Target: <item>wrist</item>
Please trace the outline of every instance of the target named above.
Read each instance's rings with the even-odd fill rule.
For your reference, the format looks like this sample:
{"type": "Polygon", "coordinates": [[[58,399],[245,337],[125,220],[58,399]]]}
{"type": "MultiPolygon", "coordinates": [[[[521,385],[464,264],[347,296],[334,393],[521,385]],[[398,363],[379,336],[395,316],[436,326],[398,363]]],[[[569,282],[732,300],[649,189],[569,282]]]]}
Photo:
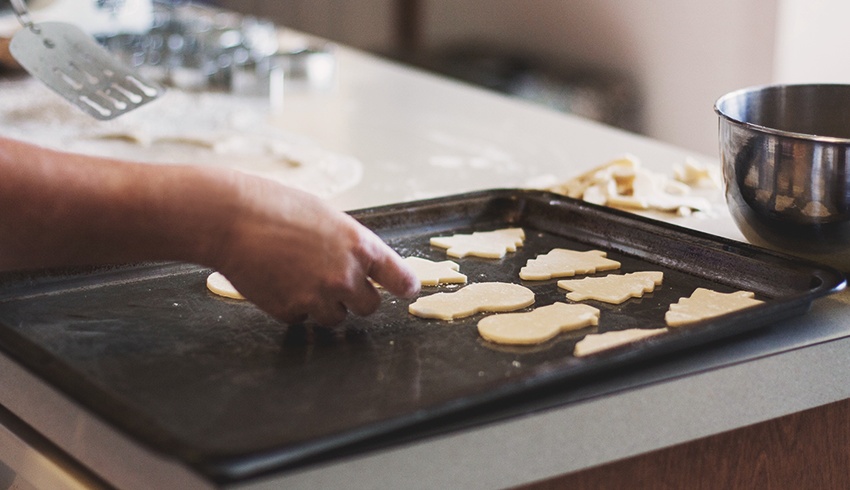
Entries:
{"type": "Polygon", "coordinates": [[[160,212],[163,213],[165,226],[159,230],[162,234],[162,241],[168,250],[166,254],[169,258],[215,267],[219,265],[223,254],[223,250],[231,240],[239,213],[241,197],[240,189],[243,176],[240,172],[228,169],[209,167],[189,166],[177,168],[173,191],[176,195],[163,197],[162,201],[164,205],[160,212]]]}

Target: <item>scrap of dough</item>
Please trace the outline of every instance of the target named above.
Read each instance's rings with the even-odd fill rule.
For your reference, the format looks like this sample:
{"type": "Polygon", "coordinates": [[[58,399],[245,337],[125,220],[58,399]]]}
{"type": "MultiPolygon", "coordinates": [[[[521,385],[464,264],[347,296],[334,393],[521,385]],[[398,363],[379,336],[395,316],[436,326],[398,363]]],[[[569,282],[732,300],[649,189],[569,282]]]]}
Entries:
{"type": "Polygon", "coordinates": [[[629,175],[633,175],[635,170],[640,166],[639,160],[635,157],[631,155],[626,155],[596,167],[549,189],[552,191],[572,198],[581,199],[586,190],[590,187],[613,181],[617,181],[621,185],[632,185],[628,182],[630,179],[629,175]]]}
{"type": "Polygon", "coordinates": [[[674,178],[678,181],[691,186],[707,185],[719,189],[721,188],[720,178],[718,174],[718,168],[713,166],[708,166],[691,157],[686,157],[683,164],[673,166],[674,178]]]}
{"type": "Polygon", "coordinates": [[[468,316],[479,312],[488,311],[501,312],[521,309],[534,303],[534,293],[529,289],[517,284],[492,282],[470,284],[454,292],[443,292],[419,298],[409,306],[409,312],[414,315],[425,318],[434,318],[444,320],[451,320],[468,316]]]}
{"type": "Polygon", "coordinates": [[[582,252],[566,249],[555,248],[546,254],[539,255],[534,259],[530,259],[520,271],[519,275],[522,280],[545,280],[560,277],[569,277],[578,274],[588,274],[603,271],[618,269],[621,264],[616,261],[606,258],[606,252],[595,250],[582,252]]]}
{"type": "Polygon", "coordinates": [[[633,329],[606,332],[599,334],[590,334],[577,343],[574,349],[574,355],[578,357],[582,357],[630,343],[667,332],[668,328],[646,329],[631,328],[633,329]]]}
{"type": "Polygon", "coordinates": [[[693,211],[709,211],[712,204],[705,198],[687,195],[692,191],[691,185],[695,185],[712,176],[709,168],[702,165],[693,158],[688,158],[683,166],[675,168],[676,180],[641,167],[639,160],[634,156],[626,155],[570,179],[560,184],[549,187],[550,191],[595,204],[631,211],[657,210],[685,215],[693,211]]]}
{"type": "Polygon", "coordinates": [[[207,288],[214,293],[221,296],[234,299],[246,299],[235,288],[225,276],[218,272],[213,272],[208,277],[206,281],[207,288]]]}
{"type": "Polygon", "coordinates": [[[754,299],[754,293],[747,291],[738,291],[730,293],[722,293],[704,288],[697,288],[690,297],[683,297],[676,303],[671,304],[665,315],[665,320],[668,326],[673,327],[685,325],[761,304],[763,301],[754,299]]]}
{"type": "Polygon", "coordinates": [[[663,272],[657,271],[642,271],[623,275],[613,274],[602,277],[587,277],[582,279],[562,280],[557,283],[558,287],[570,291],[565,298],[575,301],[594,300],[615,304],[620,304],[631,298],[638,298],[654,290],[656,286],[661,285],[663,278],[663,272]]]}
{"type": "Polygon", "coordinates": [[[515,252],[517,248],[522,246],[525,236],[524,231],[520,228],[507,228],[486,232],[475,232],[471,234],[458,234],[446,237],[431,237],[430,245],[447,249],[447,254],[453,257],[462,258],[468,256],[474,256],[486,258],[502,258],[508,252],[515,252]]]}
{"type": "Polygon", "coordinates": [[[447,261],[436,262],[426,259],[418,257],[407,257],[403,259],[414,271],[422,286],[435,286],[441,284],[465,284],[467,281],[467,276],[459,272],[459,265],[452,261],[447,261]]]}
{"type": "Polygon", "coordinates": [[[540,307],[529,312],[509,313],[489,316],[479,321],[477,328],[480,335],[485,339],[489,341],[502,344],[525,345],[542,343],[556,336],[560,333],[598,324],[600,310],[587,305],[570,304],[558,302],[551,305],[540,307]]]}

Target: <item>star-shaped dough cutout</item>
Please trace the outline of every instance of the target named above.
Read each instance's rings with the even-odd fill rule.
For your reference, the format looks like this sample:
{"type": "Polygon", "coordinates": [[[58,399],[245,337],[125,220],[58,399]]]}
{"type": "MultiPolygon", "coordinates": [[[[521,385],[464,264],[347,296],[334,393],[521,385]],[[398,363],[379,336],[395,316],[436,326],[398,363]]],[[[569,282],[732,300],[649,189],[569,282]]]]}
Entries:
{"type": "Polygon", "coordinates": [[[455,262],[449,260],[437,262],[418,257],[407,257],[402,259],[412,268],[419,279],[422,286],[436,286],[440,284],[465,284],[467,281],[467,276],[459,272],[459,265],[455,262]]]}

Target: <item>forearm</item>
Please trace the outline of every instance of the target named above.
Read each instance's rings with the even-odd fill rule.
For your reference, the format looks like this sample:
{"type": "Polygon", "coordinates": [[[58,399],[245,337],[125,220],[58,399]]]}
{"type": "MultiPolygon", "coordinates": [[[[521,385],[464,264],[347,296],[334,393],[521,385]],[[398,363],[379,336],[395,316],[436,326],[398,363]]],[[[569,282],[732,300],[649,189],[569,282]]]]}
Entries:
{"type": "Polygon", "coordinates": [[[315,196],[268,180],[217,167],[133,164],[55,152],[0,138],[0,270],[167,260],[192,262],[213,267],[225,274],[245,297],[267,312],[286,322],[300,321],[309,315],[321,323],[332,324],[343,320],[348,309],[362,316],[376,310],[381,298],[367,278],[372,278],[393,294],[409,297],[419,292],[419,280],[398,255],[369,230],[315,196]]]}
{"type": "Polygon", "coordinates": [[[0,142],[0,255],[0,268],[8,269],[129,262],[141,260],[181,260],[206,262],[217,253],[209,249],[221,241],[210,237],[227,233],[235,213],[236,172],[198,167],[134,164],[62,154],[6,140],[0,142]]]}

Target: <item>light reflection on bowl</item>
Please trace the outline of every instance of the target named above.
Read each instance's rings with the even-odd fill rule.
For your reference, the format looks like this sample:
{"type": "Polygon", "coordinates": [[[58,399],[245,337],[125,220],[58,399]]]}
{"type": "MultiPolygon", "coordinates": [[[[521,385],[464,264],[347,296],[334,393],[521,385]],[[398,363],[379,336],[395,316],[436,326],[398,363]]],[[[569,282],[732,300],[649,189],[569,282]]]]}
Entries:
{"type": "Polygon", "coordinates": [[[715,111],[719,117],[720,154],[728,205],[734,220],[749,242],[831,265],[843,271],[850,271],[850,162],[847,155],[850,150],[850,85],[824,84],[778,85],[748,88],[726,94],[715,103],[715,111]]]}

